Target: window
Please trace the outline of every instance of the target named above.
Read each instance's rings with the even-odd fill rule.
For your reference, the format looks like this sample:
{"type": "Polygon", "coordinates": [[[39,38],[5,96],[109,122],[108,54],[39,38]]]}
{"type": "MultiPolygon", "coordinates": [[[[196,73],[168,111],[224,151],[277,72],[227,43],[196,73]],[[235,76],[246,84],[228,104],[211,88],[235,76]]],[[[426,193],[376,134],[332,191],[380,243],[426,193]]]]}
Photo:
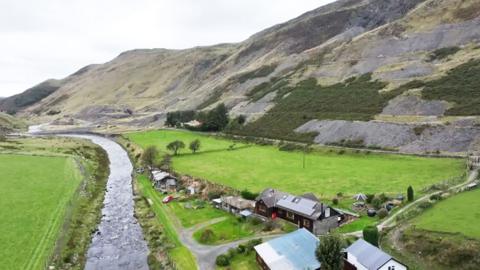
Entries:
{"type": "Polygon", "coordinates": [[[305,227],[309,228],[311,223],[310,224],[310,220],[306,219],[304,219],[303,222],[304,227],[305,227]]]}
{"type": "Polygon", "coordinates": [[[258,210],[260,211],[258,212],[266,213],[266,206],[264,205],[259,205],[258,210]]]}
{"type": "Polygon", "coordinates": [[[286,214],[287,218],[292,219],[293,221],[294,217],[294,214],[291,212],[287,212],[286,214]]]}
{"type": "Polygon", "coordinates": [[[389,265],[388,270],[395,270],[395,266],[390,266],[389,265]]]}

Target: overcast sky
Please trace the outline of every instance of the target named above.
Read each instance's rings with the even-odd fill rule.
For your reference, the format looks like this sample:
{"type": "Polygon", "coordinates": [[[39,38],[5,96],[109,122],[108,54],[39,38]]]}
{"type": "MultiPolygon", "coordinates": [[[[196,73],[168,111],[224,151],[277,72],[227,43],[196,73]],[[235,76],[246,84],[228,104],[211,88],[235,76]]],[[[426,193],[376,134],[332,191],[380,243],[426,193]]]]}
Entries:
{"type": "Polygon", "coordinates": [[[330,0],[28,0],[0,0],[0,98],[18,93],[48,78],[62,78],[91,63],[102,63],[110,60],[123,51],[138,48],[173,48],[178,49],[227,42],[238,42],[263,29],[293,18],[303,13],[334,1],[330,0]]]}

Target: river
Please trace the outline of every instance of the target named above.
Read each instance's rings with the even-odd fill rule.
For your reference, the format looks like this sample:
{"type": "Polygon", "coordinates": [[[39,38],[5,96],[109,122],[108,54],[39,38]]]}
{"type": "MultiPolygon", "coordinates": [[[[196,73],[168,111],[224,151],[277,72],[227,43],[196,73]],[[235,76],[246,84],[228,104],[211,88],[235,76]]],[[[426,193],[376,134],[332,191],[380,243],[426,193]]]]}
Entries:
{"type": "Polygon", "coordinates": [[[122,147],[115,142],[104,137],[92,135],[65,135],[65,136],[85,139],[89,140],[103,148],[107,152],[110,163],[110,173],[107,184],[101,222],[98,227],[98,231],[92,236],[92,241],[87,254],[86,270],[148,270],[147,258],[148,252],[148,248],[143,236],[143,232],[134,215],[134,208],[132,184],[132,175],[133,167],[127,153],[122,147]]]}

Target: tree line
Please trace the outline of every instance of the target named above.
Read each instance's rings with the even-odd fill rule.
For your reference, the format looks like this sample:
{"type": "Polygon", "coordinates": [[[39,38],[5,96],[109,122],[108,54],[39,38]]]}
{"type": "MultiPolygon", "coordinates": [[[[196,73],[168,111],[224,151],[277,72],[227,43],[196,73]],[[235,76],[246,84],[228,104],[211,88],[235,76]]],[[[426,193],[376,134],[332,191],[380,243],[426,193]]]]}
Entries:
{"type": "Polygon", "coordinates": [[[184,126],[184,127],[191,130],[202,131],[221,131],[227,126],[229,122],[228,111],[225,105],[222,103],[213,109],[208,111],[199,111],[197,112],[192,110],[184,111],[176,111],[167,113],[167,117],[165,125],[172,127],[182,127],[182,124],[194,120],[196,120],[202,123],[199,127],[184,126]]]}

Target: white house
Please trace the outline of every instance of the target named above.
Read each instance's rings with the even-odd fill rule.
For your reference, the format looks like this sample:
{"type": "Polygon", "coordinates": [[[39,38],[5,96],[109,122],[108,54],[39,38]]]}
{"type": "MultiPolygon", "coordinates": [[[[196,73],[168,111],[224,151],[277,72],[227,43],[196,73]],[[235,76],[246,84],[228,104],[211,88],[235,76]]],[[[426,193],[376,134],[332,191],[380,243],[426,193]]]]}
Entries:
{"type": "Polygon", "coordinates": [[[398,261],[394,258],[381,250],[362,239],[359,239],[354,243],[346,249],[346,261],[347,267],[344,269],[371,270],[406,270],[409,268],[407,266],[398,261]]]}

